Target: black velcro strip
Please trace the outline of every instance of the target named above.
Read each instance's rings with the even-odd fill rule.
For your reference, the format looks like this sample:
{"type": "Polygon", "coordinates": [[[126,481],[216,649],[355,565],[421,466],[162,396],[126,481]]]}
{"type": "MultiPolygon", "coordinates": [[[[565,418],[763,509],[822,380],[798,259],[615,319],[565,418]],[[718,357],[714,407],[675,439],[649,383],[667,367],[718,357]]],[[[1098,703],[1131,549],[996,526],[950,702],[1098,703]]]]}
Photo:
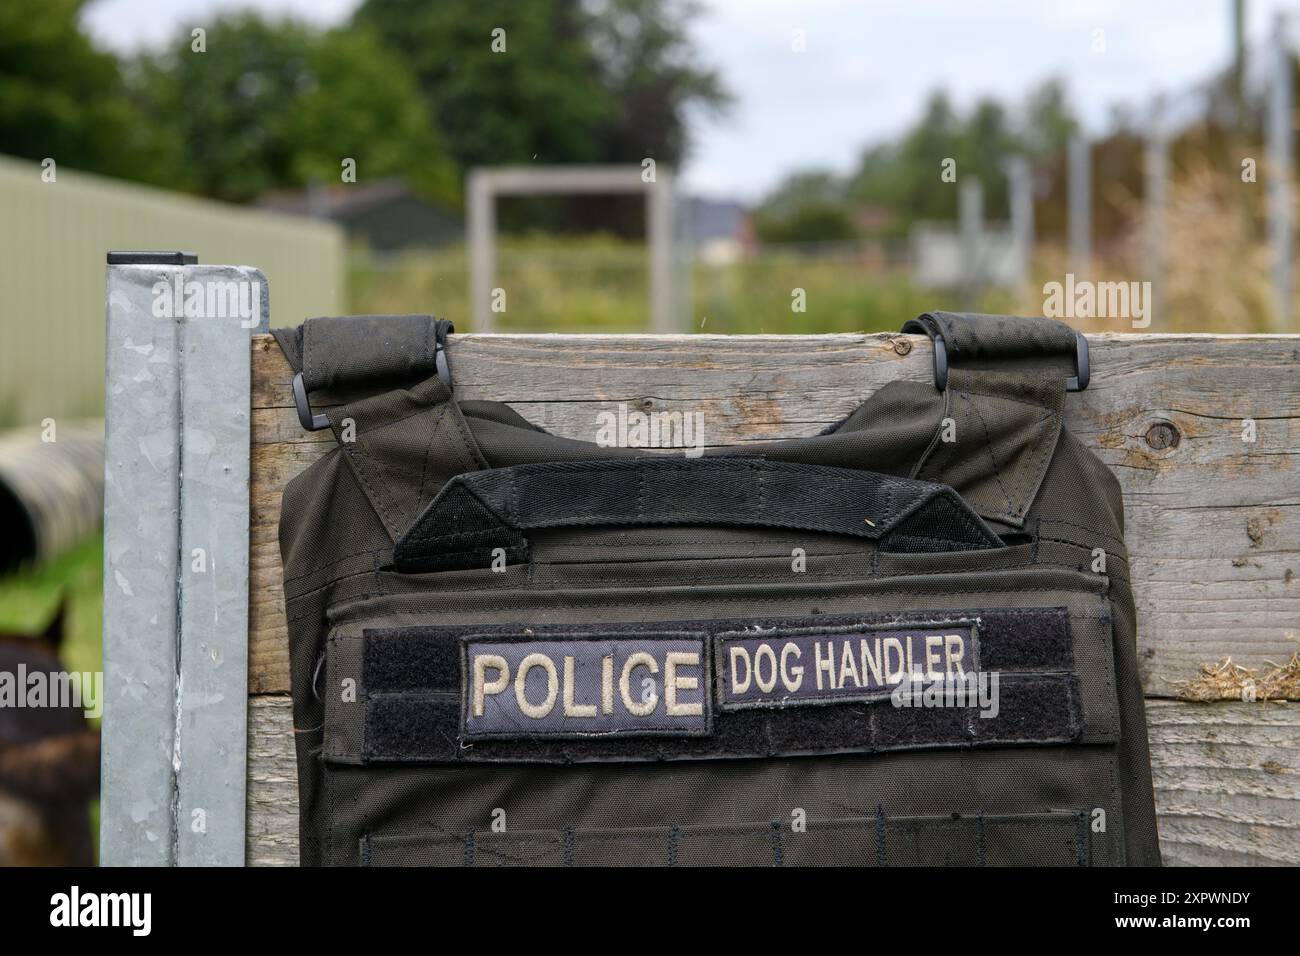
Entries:
{"type": "Polygon", "coordinates": [[[366,630],[362,682],[368,692],[432,689],[460,692],[459,637],[468,634],[513,636],[525,630],[536,637],[570,634],[624,633],[629,634],[673,631],[718,634],[732,631],[807,628],[839,629],[860,624],[871,627],[901,626],[911,620],[979,619],[982,669],[1005,671],[1069,671],[1074,669],[1072,634],[1068,610],[1060,607],[1030,608],[947,609],[940,611],[873,612],[803,616],[769,616],[737,619],[577,624],[517,624],[458,626],[417,626],[366,630]]]}
{"type": "Polygon", "coordinates": [[[550,763],[749,758],[813,754],[860,753],[919,748],[1065,743],[1079,739],[1082,729],[1081,694],[1073,666],[1068,614],[1063,608],[1038,608],[911,612],[904,614],[845,615],[730,621],[534,626],[524,633],[516,626],[366,630],[363,658],[364,726],[362,759],[366,762],[533,762],[550,763]],[[755,627],[787,629],[898,625],[938,619],[978,620],[982,671],[998,671],[996,708],[984,700],[967,700],[965,706],[894,706],[890,699],[734,710],[715,708],[710,733],[694,736],[585,736],[575,740],[521,733],[508,739],[467,738],[463,730],[462,649],[465,637],[487,635],[527,642],[601,634],[654,636],[693,631],[715,634],[755,627]]]}
{"type": "Polygon", "coordinates": [[[458,698],[415,693],[371,695],[367,700],[363,758],[367,763],[416,762],[501,762],[556,763],[757,758],[948,747],[1067,743],[1078,740],[1082,726],[1077,678],[1072,675],[1002,676],[999,713],[986,718],[973,708],[894,708],[889,701],[774,710],[751,710],[716,713],[713,732],[708,736],[558,739],[544,737],[461,741],[458,698]]]}

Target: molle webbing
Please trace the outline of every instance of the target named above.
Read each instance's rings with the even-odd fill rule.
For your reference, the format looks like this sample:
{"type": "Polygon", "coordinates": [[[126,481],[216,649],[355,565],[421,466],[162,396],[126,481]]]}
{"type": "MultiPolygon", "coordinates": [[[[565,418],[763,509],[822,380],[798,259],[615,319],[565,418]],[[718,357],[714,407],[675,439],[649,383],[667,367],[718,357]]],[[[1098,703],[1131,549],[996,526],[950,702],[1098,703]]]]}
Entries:
{"type": "Polygon", "coordinates": [[[489,566],[495,549],[502,549],[511,564],[528,558],[526,531],[577,526],[683,525],[754,526],[841,534],[877,541],[884,550],[956,551],[999,547],[1002,543],[948,486],[848,469],[741,458],[683,459],[665,457],[551,462],[474,472],[453,477],[396,544],[394,562],[398,571],[424,571],[489,566]]]}
{"type": "Polygon", "coordinates": [[[1036,866],[1090,866],[1094,858],[1087,808],[1012,815],[986,814],[955,814],[939,817],[904,816],[879,807],[863,809],[862,816],[807,820],[804,828],[793,830],[789,819],[721,826],[682,824],[635,828],[574,827],[500,832],[486,831],[365,834],[361,842],[361,865],[498,866],[584,866],[613,864],[643,866],[718,866],[721,859],[753,866],[995,866],[1021,864],[1030,859],[1036,866]]]}

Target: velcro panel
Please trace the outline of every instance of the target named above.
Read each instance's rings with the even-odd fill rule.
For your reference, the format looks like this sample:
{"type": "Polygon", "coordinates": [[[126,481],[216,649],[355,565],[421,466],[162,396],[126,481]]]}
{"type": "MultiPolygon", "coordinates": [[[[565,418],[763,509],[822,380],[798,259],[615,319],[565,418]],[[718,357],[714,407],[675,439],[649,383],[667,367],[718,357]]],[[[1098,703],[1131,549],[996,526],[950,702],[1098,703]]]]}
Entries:
{"type": "MultiPolygon", "coordinates": [[[[363,657],[363,762],[580,762],[713,759],[872,752],[914,748],[1066,743],[1081,739],[1084,706],[1073,662],[1069,617],[1063,608],[1039,608],[710,622],[644,624],[518,628],[415,627],[365,631],[363,657]],[[772,663],[779,665],[775,648],[786,635],[821,635],[826,648],[849,647],[854,652],[832,671],[805,660],[804,680],[815,674],[843,687],[861,678],[858,656],[863,635],[903,635],[908,629],[935,628],[935,636],[951,638],[970,628],[967,665],[978,665],[980,681],[920,681],[907,693],[861,695],[848,685],[849,699],[768,695],[758,706],[729,707],[728,673],[709,674],[707,652],[697,668],[684,642],[713,640],[715,652],[740,637],[773,641],[772,663]],[[473,671],[466,657],[467,647],[493,652],[515,645],[512,658],[473,671]],[[482,718],[488,718],[489,698],[498,697],[504,706],[485,724],[474,722],[475,689],[483,695],[482,718]],[[669,651],[687,655],[676,672],[667,667],[669,651]],[[665,724],[665,714],[675,701],[682,719],[665,724]],[[665,679],[675,672],[676,696],[669,694],[665,679]],[[520,686],[520,662],[534,658],[520,686]],[[634,651],[643,654],[642,665],[629,662],[634,651]],[[644,711],[644,718],[627,718],[633,710],[644,711]]],[[[941,655],[925,659],[930,668],[954,663],[941,655]]],[[[776,681],[770,664],[758,669],[765,683],[776,681]]],[[[917,635],[916,656],[923,652],[925,634],[917,635]]]]}

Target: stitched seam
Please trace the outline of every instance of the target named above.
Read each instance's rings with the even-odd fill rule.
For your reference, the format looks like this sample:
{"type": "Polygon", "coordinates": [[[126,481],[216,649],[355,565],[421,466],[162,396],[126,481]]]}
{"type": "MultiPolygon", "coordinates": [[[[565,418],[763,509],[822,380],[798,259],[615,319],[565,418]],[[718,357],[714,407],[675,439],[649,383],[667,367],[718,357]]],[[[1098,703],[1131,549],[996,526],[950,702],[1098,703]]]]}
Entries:
{"type": "MultiPolygon", "coordinates": [[[[461,440],[461,444],[456,448],[461,461],[474,466],[464,470],[473,471],[481,470],[488,465],[470,431],[465,424],[457,404],[452,415],[453,424],[461,440]]],[[[455,401],[454,397],[450,397],[444,401],[449,405],[453,405],[455,401]]]]}
{"type": "Polygon", "coordinates": [[[1039,517],[1040,524],[1055,524],[1064,525],[1086,531],[1090,533],[1106,539],[1115,543],[1122,549],[1126,549],[1126,542],[1121,538],[1104,531],[1059,518],[1039,517]]]}
{"type": "Polygon", "coordinates": [[[1006,488],[1002,481],[1000,468],[993,453],[991,439],[986,420],[973,401],[969,392],[961,392],[962,397],[968,402],[970,411],[979,419],[984,435],[984,446],[993,470],[993,475],[997,486],[1006,503],[1006,510],[1003,514],[1010,515],[1015,514],[1012,501],[1006,488]]]}
{"type": "MultiPolygon", "coordinates": [[[[436,516],[433,506],[435,500],[414,526],[399,537],[408,544],[434,542],[447,536],[436,529],[422,527],[431,523],[436,516]]],[[[461,476],[457,476],[445,485],[440,494],[447,491],[454,484],[461,489],[486,511],[491,518],[497,522],[498,528],[483,529],[487,531],[496,531],[507,526],[499,513],[469,484],[458,480],[461,476]]],[[[451,534],[465,534],[474,532],[455,532],[451,534]]]]}
{"type": "Polygon", "coordinates": [[[1043,459],[1048,455],[1047,435],[1059,425],[1059,416],[1049,410],[1038,422],[1035,427],[1036,436],[1028,464],[1021,476],[1017,489],[1017,500],[1021,503],[1016,515],[1021,518],[1032,503],[1027,500],[1027,486],[1031,480],[1041,482],[1046,463],[1043,459]]]}
{"type": "Polygon", "coordinates": [[[430,429],[429,439],[423,457],[423,466],[417,498],[417,508],[425,499],[425,491],[428,477],[431,452],[441,423],[448,409],[443,404],[439,409],[430,429]]]}
{"type": "MultiPolygon", "coordinates": [[[[959,569],[937,572],[948,574],[976,574],[1023,568],[1055,568],[1079,573],[1078,565],[1055,562],[1026,562],[999,566],[986,569],[959,569]]],[[[969,588],[951,589],[954,593],[969,591],[986,591],[990,593],[1013,593],[1019,591],[1066,591],[1070,593],[1089,594],[1098,593],[1088,590],[1080,591],[1069,587],[1031,588],[969,588]]],[[[735,581],[758,580],[790,581],[790,572],[767,575],[730,575],[716,582],[709,582],[711,586],[724,587],[735,581]]],[[[529,587],[512,589],[524,594],[534,591],[544,595],[567,590],[582,590],[582,586],[569,582],[560,582],[555,585],[534,586],[531,582],[529,587]]],[[[326,609],[331,611],[340,607],[379,596],[371,592],[347,596],[328,604],[326,609]]],[[[828,583],[871,585],[873,578],[855,578],[835,579],[828,573],[803,572],[810,576],[830,578],[828,583]]],[[[441,586],[438,591],[449,593],[492,593],[490,588],[478,585],[465,587],[441,586]]],[[[295,603],[309,595],[356,577],[368,576],[372,573],[368,570],[354,573],[308,592],[295,599],[295,603]]],[[[880,573],[879,577],[886,579],[927,574],[925,570],[911,569],[880,573]]],[[[618,601],[592,604],[591,607],[656,607],[654,603],[630,603],[618,601]]],[[[734,603],[753,602],[753,597],[724,597],[709,599],[734,603]]],[[[870,593],[914,593],[912,589],[873,589],[870,593]]],[[[286,618],[290,623],[314,615],[309,610],[286,618]]],[[[419,596],[419,592],[394,592],[386,596],[403,598],[419,596]]],[[[644,583],[643,578],[627,578],[628,583],[635,585],[644,583]]],[[[667,587],[681,589],[692,585],[682,584],[667,587]]]]}
{"type": "MultiPolygon", "coordinates": [[[[1064,593],[1083,596],[1088,595],[1103,597],[1099,592],[1087,589],[1078,589],[1067,586],[1031,587],[954,586],[946,589],[944,593],[958,594],[967,593],[1064,593]]],[[[613,600],[607,601],[584,602],[582,606],[590,608],[651,608],[662,607],[662,602],[648,601],[642,602],[613,600]]],[[[709,601],[717,603],[750,605],[754,603],[756,595],[726,596],[712,596],[709,601]]],[[[372,599],[378,595],[362,593],[327,605],[327,611],[334,611],[342,607],[372,599]]],[[[888,588],[870,588],[869,594],[894,594],[915,595],[915,588],[892,587],[888,588]]],[[[547,594],[568,590],[582,590],[570,587],[535,589],[547,594]]],[[[474,590],[486,594],[491,592],[481,588],[447,588],[442,590],[464,592],[474,590]]],[[[390,594],[389,597],[419,597],[418,591],[407,594],[390,594]]],[[[312,615],[310,611],[288,618],[292,622],[312,615]]],[[[897,577],[909,575],[915,576],[918,572],[906,572],[888,576],[897,577]]],[[[1061,565],[1064,570],[1078,571],[1075,567],[1061,565]]],[[[678,590],[690,585],[678,585],[678,590]]],[[[851,580],[842,583],[851,584],[856,583],[851,580]]],[[[529,593],[524,588],[520,593],[529,593]]]]}
{"type": "Polygon", "coordinates": [[[390,550],[389,548],[380,548],[378,549],[366,549],[344,555],[336,560],[316,567],[291,577],[283,578],[283,583],[286,585],[290,583],[315,574],[321,571],[335,566],[361,555],[368,555],[377,551],[382,552],[390,550]]]}

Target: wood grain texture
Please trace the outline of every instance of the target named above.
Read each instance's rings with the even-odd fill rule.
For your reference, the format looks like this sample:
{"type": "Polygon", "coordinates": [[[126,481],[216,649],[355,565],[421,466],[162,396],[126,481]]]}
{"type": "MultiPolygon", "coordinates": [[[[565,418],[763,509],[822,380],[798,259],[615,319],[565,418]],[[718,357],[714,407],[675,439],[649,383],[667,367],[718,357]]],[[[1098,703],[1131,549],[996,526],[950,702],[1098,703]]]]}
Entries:
{"type": "Polygon", "coordinates": [[[1195,703],[1149,700],[1146,704],[1160,841],[1165,865],[1300,865],[1300,705],[1272,703],[1195,703]]]}
{"type": "MultiPolygon", "coordinates": [[[[1300,865],[1300,705],[1229,703],[1200,704],[1158,700],[1146,702],[1161,845],[1165,865],[1300,865]]],[[[249,714],[248,819],[247,861],[254,865],[296,865],[298,861],[297,794],[289,698],[280,694],[251,698],[249,714]]]]}
{"type": "MultiPolygon", "coordinates": [[[[1124,485],[1128,543],[1136,592],[1141,673],[1148,696],[1176,696],[1179,681],[1195,677],[1200,663],[1228,657],[1252,667],[1287,660],[1300,642],[1300,336],[1253,336],[1104,334],[1091,336],[1093,379],[1086,392],[1067,398],[1067,425],[1105,460],[1124,485]],[[1244,419],[1255,421],[1256,442],[1242,441],[1244,419]]],[[[847,415],[873,391],[894,378],[929,379],[933,355],[925,337],[893,335],[766,336],[654,336],[462,335],[450,345],[459,397],[506,401],[526,418],[560,435],[593,440],[597,414],[624,402],[638,410],[704,412],[709,445],[808,437],[847,415]]],[[[250,692],[257,694],[288,692],[287,647],[277,537],[280,494],[287,481],[332,446],[331,434],[302,432],[293,409],[289,368],[270,336],[254,337],[251,472],[250,692]]]]}

